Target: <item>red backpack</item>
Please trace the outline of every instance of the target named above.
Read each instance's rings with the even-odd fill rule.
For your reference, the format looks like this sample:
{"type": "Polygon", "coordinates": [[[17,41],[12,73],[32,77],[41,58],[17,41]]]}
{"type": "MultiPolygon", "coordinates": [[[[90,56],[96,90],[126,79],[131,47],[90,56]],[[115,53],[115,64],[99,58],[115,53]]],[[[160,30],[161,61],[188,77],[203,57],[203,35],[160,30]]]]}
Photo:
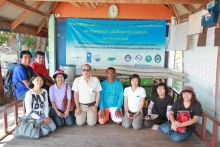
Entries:
{"type": "MultiPolygon", "coordinates": [[[[179,111],[177,114],[177,116],[176,121],[181,122],[185,122],[189,120],[190,118],[190,112],[188,111],[179,111]]],[[[184,126],[181,126],[183,127],[179,127],[178,126],[177,131],[181,133],[186,133],[186,128],[188,127],[184,126]]]]}

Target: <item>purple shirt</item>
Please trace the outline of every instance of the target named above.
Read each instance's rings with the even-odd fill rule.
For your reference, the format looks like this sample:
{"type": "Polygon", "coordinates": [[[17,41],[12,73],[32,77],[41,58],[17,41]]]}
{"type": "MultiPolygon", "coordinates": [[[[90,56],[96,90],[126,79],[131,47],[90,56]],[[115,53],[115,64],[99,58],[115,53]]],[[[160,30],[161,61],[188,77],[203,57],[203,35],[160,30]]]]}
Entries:
{"type": "MultiPolygon", "coordinates": [[[[62,106],[62,102],[65,95],[66,87],[66,83],[63,83],[61,87],[62,88],[58,88],[56,84],[54,84],[54,85],[50,87],[49,92],[50,100],[51,102],[55,102],[57,109],[61,110],[62,106]]],[[[68,84],[67,95],[67,99],[71,99],[71,90],[69,85],[68,84]]]]}

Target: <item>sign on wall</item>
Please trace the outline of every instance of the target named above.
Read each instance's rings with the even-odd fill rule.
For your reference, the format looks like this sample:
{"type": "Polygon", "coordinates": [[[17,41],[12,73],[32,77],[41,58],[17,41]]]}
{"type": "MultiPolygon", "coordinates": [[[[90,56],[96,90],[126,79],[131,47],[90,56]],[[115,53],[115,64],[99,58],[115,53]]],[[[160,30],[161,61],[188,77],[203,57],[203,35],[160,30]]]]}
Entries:
{"type": "Polygon", "coordinates": [[[166,21],[162,20],[104,20],[84,19],[66,18],[66,64],[74,64],[79,67],[86,63],[90,64],[92,66],[104,67],[112,65],[122,65],[145,66],[164,66],[165,49],[166,29],[166,21]]]}
{"type": "Polygon", "coordinates": [[[198,12],[193,14],[189,16],[189,20],[188,23],[189,21],[188,28],[188,35],[192,35],[201,33],[203,32],[203,28],[201,24],[202,16],[202,11],[200,11],[198,12]]]}
{"type": "Polygon", "coordinates": [[[173,39],[173,45],[171,49],[171,50],[182,51],[187,50],[187,35],[188,25],[188,21],[185,22],[177,25],[176,25],[174,29],[174,35],[175,37],[173,39]]]}

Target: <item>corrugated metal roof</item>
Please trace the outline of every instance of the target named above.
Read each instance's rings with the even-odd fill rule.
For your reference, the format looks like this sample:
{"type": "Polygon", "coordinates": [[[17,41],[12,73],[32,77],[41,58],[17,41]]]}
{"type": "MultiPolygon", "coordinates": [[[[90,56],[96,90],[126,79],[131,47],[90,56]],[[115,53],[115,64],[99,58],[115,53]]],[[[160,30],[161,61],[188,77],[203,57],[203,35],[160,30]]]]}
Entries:
{"type": "MultiPolygon", "coordinates": [[[[25,10],[10,4],[5,4],[0,10],[0,18],[4,18],[5,20],[12,21],[14,20],[24,12],[25,12],[25,10]]],[[[26,3],[27,5],[31,5],[36,2],[33,1],[27,1],[26,3]]]]}
{"type": "MultiPolygon", "coordinates": [[[[34,14],[33,13],[29,15],[22,23],[22,24],[26,24],[34,26],[39,26],[41,23],[43,19],[44,18],[36,14],[34,14]]],[[[54,3],[55,2],[45,2],[37,9],[45,13],[49,10],[54,3]]]]}

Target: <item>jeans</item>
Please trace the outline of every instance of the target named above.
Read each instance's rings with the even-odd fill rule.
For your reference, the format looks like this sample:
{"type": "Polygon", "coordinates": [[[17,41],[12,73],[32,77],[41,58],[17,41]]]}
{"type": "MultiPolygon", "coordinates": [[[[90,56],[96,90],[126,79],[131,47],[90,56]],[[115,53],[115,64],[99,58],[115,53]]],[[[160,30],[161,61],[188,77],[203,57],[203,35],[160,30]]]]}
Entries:
{"type": "Polygon", "coordinates": [[[42,122],[41,128],[41,132],[43,137],[44,136],[46,135],[50,132],[48,131],[54,131],[56,129],[56,125],[55,124],[51,118],[48,119],[50,119],[50,123],[47,125],[43,123],[42,122]]]}
{"type": "Polygon", "coordinates": [[[171,139],[175,141],[176,142],[180,142],[190,137],[190,135],[191,137],[193,133],[193,129],[187,130],[186,133],[180,133],[176,131],[171,130],[171,125],[169,121],[165,123],[160,125],[158,129],[160,131],[164,133],[165,134],[169,135],[171,139]]]}
{"type": "Polygon", "coordinates": [[[59,117],[54,109],[52,107],[51,112],[52,118],[54,121],[57,127],[60,127],[64,125],[65,124],[68,126],[72,126],[74,124],[74,120],[72,111],[69,112],[69,116],[68,116],[65,118],[59,117]]]}

